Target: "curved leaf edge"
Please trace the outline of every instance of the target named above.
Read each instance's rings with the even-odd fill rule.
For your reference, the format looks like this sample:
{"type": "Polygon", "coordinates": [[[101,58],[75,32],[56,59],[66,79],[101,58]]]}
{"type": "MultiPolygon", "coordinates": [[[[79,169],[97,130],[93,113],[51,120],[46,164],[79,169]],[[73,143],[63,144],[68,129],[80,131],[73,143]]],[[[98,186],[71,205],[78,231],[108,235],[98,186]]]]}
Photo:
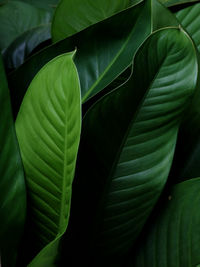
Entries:
{"type": "MultiPolygon", "coordinates": [[[[40,250],[37,254],[31,261],[27,266],[32,267],[42,267],[47,266],[51,267],[56,266],[58,265],[54,265],[53,261],[56,261],[58,252],[59,242],[64,233],[66,232],[67,228],[68,225],[66,225],[64,229],[58,233],[56,237],[49,243],[40,250]]],[[[77,50],[76,49],[73,51],[61,54],[49,61],[40,69],[31,82],[32,84],[39,74],[39,72],[46,69],[48,65],[57,60],[58,58],[67,56],[68,54],[73,59],[75,55],[77,50]]],[[[77,76],[78,78],[78,72],[76,68],[74,69],[76,69],[77,76]]],[[[71,205],[71,199],[69,205],[70,207],[71,205]]],[[[80,99],[80,106],[81,104],[81,97],[80,99]]],[[[80,86],[80,80],[79,82],[79,88],[80,86]]],[[[80,128],[81,126],[81,120],[80,122],[80,128]]],[[[76,154],[76,158],[77,160],[77,156],[76,154]]]]}
{"type": "Polygon", "coordinates": [[[73,35],[78,33],[96,24],[114,16],[117,14],[121,13],[121,12],[137,5],[144,1],[145,0],[137,0],[133,5],[133,3],[129,6],[128,7],[113,14],[112,15],[105,18],[101,20],[96,22],[96,23],[91,24],[86,27],[82,28],[81,30],[76,32],[76,33],[71,34],[64,38],[59,40],[54,40],[54,25],[58,10],[63,3],[62,4],[62,0],[58,2],[58,4],[54,13],[54,15],[52,21],[51,33],[53,44],[54,44],[67,38],[73,36],[73,35]]]}

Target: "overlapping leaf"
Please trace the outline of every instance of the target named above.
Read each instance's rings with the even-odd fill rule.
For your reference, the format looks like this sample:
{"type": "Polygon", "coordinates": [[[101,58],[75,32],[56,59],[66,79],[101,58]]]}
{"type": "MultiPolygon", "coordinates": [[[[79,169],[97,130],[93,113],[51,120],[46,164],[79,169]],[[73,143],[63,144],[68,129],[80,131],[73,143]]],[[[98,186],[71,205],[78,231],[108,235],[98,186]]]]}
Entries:
{"type": "Polygon", "coordinates": [[[29,30],[39,26],[42,24],[48,24],[50,20],[50,13],[44,10],[35,7],[25,3],[19,1],[15,1],[13,2],[9,2],[6,4],[0,7],[0,33],[1,37],[0,42],[0,50],[4,49],[10,45],[12,41],[20,35],[29,30]]]}
{"type": "MultiPolygon", "coordinates": [[[[88,246],[83,253],[91,250],[96,247],[95,253],[109,256],[114,255],[118,258],[128,251],[137,237],[156,202],[166,182],[172,161],[179,125],[185,108],[194,91],[196,84],[198,67],[196,57],[196,52],[192,42],[182,30],[171,28],[158,31],[147,39],[136,55],[133,75],[127,83],[99,100],[88,112],[83,121],[83,130],[77,176],[75,181],[73,209],[72,226],[71,230],[74,237],[74,248],[77,249],[77,241],[83,251],[83,245],[88,239],[88,246]],[[81,229],[75,224],[84,217],[81,229]],[[83,197],[85,209],[80,208],[83,197]],[[80,235],[84,241],[80,242],[80,235]]],[[[73,248],[71,240],[69,245],[73,248]]]]}
{"type": "Polygon", "coordinates": [[[36,47],[43,42],[51,38],[51,34],[50,29],[51,24],[49,23],[50,24],[41,25],[21,35],[17,38],[9,45],[7,49],[5,49],[3,55],[5,64],[8,70],[13,69],[19,67],[36,47]]]}
{"type": "Polygon", "coordinates": [[[68,221],[69,215],[71,196],[71,186],[74,174],[76,155],[79,143],[81,114],[80,113],[80,89],[78,77],[76,69],[72,60],[73,52],[59,56],[50,62],[36,75],[29,88],[21,106],[16,122],[16,129],[21,151],[26,177],[28,196],[29,223],[28,228],[30,233],[29,248],[32,253],[36,253],[50,242],[53,242],[39,254],[34,261],[31,266],[42,266],[41,261],[47,260],[47,267],[53,261],[56,254],[55,249],[58,239],[66,229],[68,221]],[[47,254],[47,259],[42,258],[47,254]]]}
{"type": "Polygon", "coordinates": [[[187,4],[199,1],[197,0],[158,0],[167,7],[175,6],[178,5],[187,4]]]}
{"type": "Polygon", "coordinates": [[[97,1],[89,0],[84,1],[80,0],[62,0],[56,9],[52,25],[52,37],[54,42],[61,40],[78,32],[84,29],[117,13],[137,3],[141,2],[141,0],[124,0],[126,1],[112,0],[109,1],[105,0],[95,0],[97,1]]]}
{"type": "Polygon", "coordinates": [[[1,222],[0,233],[0,242],[1,260],[2,266],[15,266],[17,251],[24,226],[26,207],[26,194],[25,189],[23,169],[22,165],[17,141],[15,133],[10,103],[10,99],[2,61],[0,57],[0,104],[1,108],[0,119],[1,123],[0,132],[0,186],[1,195],[0,196],[0,218],[1,222]]]}
{"type": "Polygon", "coordinates": [[[197,3],[192,5],[177,12],[176,15],[177,18],[193,39],[199,51],[200,49],[200,27],[199,29],[200,21],[200,3],[197,3]]]}
{"type": "MultiPolygon", "coordinates": [[[[175,159],[172,170],[171,175],[175,177],[180,180],[197,177],[200,176],[199,166],[200,162],[200,125],[200,94],[199,87],[200,89],[200,84],[198,81],[197,89],[192,102],[186,113],[185,120],[182,125],[179,136],[175,159]]],[[[200,32],[199,28],[200,22],[200,2],[183,9],[176,13],[176,16],[182,25],[188,32],[193,39],[197,48],[200,52],[200,32]]]]}
{"type": "Polygon", "coordinates": [[[164,26],[177,25],[176,21],[169,11],[156,1],[149,0],[122,12],[104,21],[94,25],[76,35],[59,42],[42,51],[33,57],[17,70],[9,76],[9,85],[13,93],[13,106],[19,106],[19,105],[28,85],[35,74],[41,67],[52,58],[57,55],[77,47],[78,49],[75,60],[77,68],[79,73],[81,85],[82,97],[83,102],[103,89],[119,75],[130,64],[135,53],[138,48],[145,39],[152,31],[164,26]],[[157,19],[160,12],[162,12],[162,18],[157,19]]]}
{"type": "Polygon", "coordinates": [[[174,267],[178,266],[185,267],[191,266],[198,267],[200,263],[199,245],[200,243],[200,231],[199,227],[200,221],[200,213],[198,212],[200,203],[200,196],[199,192],[200,188],[200,178],[196,178],[188,181],[183,182],[175,186],[174,187],[168,199],[163,203],[161,209],[157,212],[145,239],[143,238],[141,248],[137,251],[132,258],[132,262],[129,266],[140,267],[174,267]]]}

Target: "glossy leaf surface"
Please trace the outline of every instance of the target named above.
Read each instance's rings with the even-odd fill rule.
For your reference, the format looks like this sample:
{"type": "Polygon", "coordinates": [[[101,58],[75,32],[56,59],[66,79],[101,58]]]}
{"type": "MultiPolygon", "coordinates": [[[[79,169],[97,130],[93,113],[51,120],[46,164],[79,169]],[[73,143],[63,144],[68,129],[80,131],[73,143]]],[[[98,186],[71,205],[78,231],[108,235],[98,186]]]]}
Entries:
{"type": "Polygon", "coordinates": [[[52,26],[52,38],[54,42],[61,40],[78,32],[84,29],[113,15],[137,3],[141,2],[141,0],[127,0],[123,1],[117,0],[109,0],[111,1],[103,0],[95,0],[97,1],[89,0],[84,1],[80,0],[61,0],[55,12],[53,21],[52,26]]]}
{"type": "Polygon", "coordinates": [[[199,245],[200,243],[200,231],[199,227],[200,221],[200,214],[198,211],[200,204],[200,196],[199,192],[200,188],[200,178],[196,178],[176,185],[171,191],[169,198],[165,200],[160,211],[156,213],[155,218],[152,222],[150,228],[145,238],[143,238],[141,248],[135,254],[136,259],[134,263],[129,265],[136,267],[150,267],[154,266],[171,267],[179,266],[184,267],[193,266],[198,267],[200,263],[199,245]]]}
{"type": "Polygon", "coordinates": [[[103,89],[119,75],[130,64],[137,49],[152,31],[165,26],[176,25],[177,23],[172,14],[156,1],[147,1],[122,12],[106,20],[94,25],[79,33],[55,44],[42,51],[33,57],[17,70],[9,76],[9,84],[11,89],[13,102],[16,111],[19,105],[28,85],[35,74],[43,65],[56,55],[73,49],[77,47],[77,52],[75,61],[79,74],[81,84],[82,100],[84,102],[91,97],[103,89]],[[157,20],[159,12],[163,13],[162,19],[157,20]],[[19,78],[23,75],[23,79],[19,78]],[[141,29],[141,24],[144,25],[141,29]]]}
{"type": "MultiPolygon", "coordinates": [[[[71,225],[74,232],[74,250],[78,247],[76,237],[82,236],[83,244],[88,238],[89,246],[88,251],[96,246],[96,254],[102,254],[120,256],[128,251],[137,237],[156,202],[165,184],[170,169],[177,137],[178,128],[185,108],[194,91],[196,84],[198,67],[196,57],[196,52],[190,39],[182,30],[173,28],[158,31],[145,41],[144,45],[139,49],[136,55],[133,75],[127,83],[102,98],[88,111],[83,121],[83,129],[77,176],[73,195],[76,200],[72,206],[73,214],[71,225]],[[85,218],[81,228],[84,232],[76,225],[76,221],[80,222],[83,217],[85,218]],[[86,210],[80,209],[83,197],[86,210]],[[91,229],[94,222],[95,226],[91,229]]],[[[83,245],[80,240],[79,242],[82,249],[83,245]]]]}
{"type": "Polygon", "coordinates": [[[0,232],[0,240],[1,260],[2,266],[15,266],[15,262],[17,254],[17,251],[23,230],[25,218],[26,206],[26,196],[24,180],[24,176],[19,149],[15,133],[10,103],[10,98],[3,66],[2,60],[0,57],[0,104],[1,108],[0,119],[1,123],[0,132],[0,186],[0,218],[1,223],[0,232]]]}
{"type": "Polygon", "coordinates": [[[193,39],[199,51],[200,51],[200,26],[199,28],[200,20],[200,3],[196,3],[198,4],[194,4],[188,7],[183,9],[176,13],[176,16],[177,18],[193,39]]]}
{"type": "Polygon", "coordinates": [[[10,45],[12,41],[20,35],[24,33],[26,31],[34,28],[38,26],[38,25],[45,24],[49,23],[50,19],[50,13],[44,10],[35,7],[25,3],[17,1],[13,1],[15,2],[9,2],[4,5],[3,4],[0,8],[0,33],[1,37],[0,42],[0,50],[4,49],[10,45]]]}
{"type": "MultiPolygon", "coordinates": [[[[185,116],[185,119],[180,130],[179,138],[173,166],[171,173],[172,179],[178,181],[189,179],[200,176],[199,166],[200,162],[200,104],[200,90],[199,92],[200,85],[199,81],[197,85],[197,89],[193,99],[189,107],[185,116]]],[[[188,32],[193,39],[199,52],[200,50],[200,32],[199,28],[200,18],[200,4],[198,3],[183,9],[176,13],[176,16],[182,25],[188,32]]]]}
{"type": "Polygon", "coordinates": [[[36,75],[29,88],[22,103],[16,122],[16,129],[22,156],[26,177],[28,196],[28,202],[30,230],[31,232],[30,248],[34,254],[53,240],[54,247],[54,239],[62,235],[66,228],[68,223],[71,197],[71,186],[74,174],[75,165],[80,135],[80,123],[81,119],[80,104],[80,89],[77,71],[72,59],[74,53],[69,53],[59,56],[50,62],[36,75]]]}
{"type": "Polygon", "coordinates": [[[51,24],[49,22],[48,24],[42,25],[39,26],[22,34],[18,37],[9,45],[7,49],[5,49],[3,54],[5,65],[6,65],[7,69],[14,69],[20,66],[30,54],[38,45],[47,40],[51,38],[51,34],[50,29],[51,24]]]}

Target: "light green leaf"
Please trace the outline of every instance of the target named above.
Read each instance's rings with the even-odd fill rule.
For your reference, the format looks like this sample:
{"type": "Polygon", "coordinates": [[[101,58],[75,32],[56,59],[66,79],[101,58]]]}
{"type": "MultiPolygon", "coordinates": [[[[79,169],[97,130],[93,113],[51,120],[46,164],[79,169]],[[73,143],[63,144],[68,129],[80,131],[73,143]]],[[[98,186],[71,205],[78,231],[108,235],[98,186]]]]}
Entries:
{"type": "Polygon", "coordinates": [[[14,125],[11,110],[9,92],[1,56],[0,58],[0,104],[1,108],[0,119],[1,123],[0,132],[0,147],[1,149],[0,160],[0,221],[1,225],[0,230],[0,242],[1,260],[2,266],[15,266],[16,256],[17,258],[17,252],[24,226],[26,207],[26,196],[24,180],[23,167],[21,161],[18,145],[14,129],[14,125]]]}
{"type": "Polygon", "coordinates": [[[142,1],[143,0],[123,0],[125,1],[117,0],[94,0],[96,1],[90,0],[61,0],[58,5],[55,12],[52,25],[52,38],[54,42],[61,40],[78,32],[84,29],[113,15],[125,9],[142,1]]]}
{"type": "MultiPolygon", "coordinates": [[[[71,225],[76,225],[75,220],[79,221],[84,217],[81,229],[77,227],[72,227],[80,240],[88,240],[85,252],[90,251],[90,258],[94,248],[94,254],[119,257],[128,252],[139,234],[154,206],[166,182],[170,169],[176,143],[178,129],[185,110],[196,86],[198,69],[195,49],[192,42],[185,32],[180,29],[170,28],[158,31],[151,35],[139,49],[134,60],[134,73],[128,82],[96,102],[86,114],[83,123],[82,141],[80,149],[78,170],[73,193],[74,201],[72,207],[75,219],[71,225]],[[81,201],[83,197],[86,209],[82,209],[81,201]],[[92,230],[90,226],[94,220],[95,224],[92,230]]],[[[74,244],[79,242],[75,237],[74,244]]]]}
{"type": "Polygon", "coordinates": [[[35,7],[25,3],[17,1],[13,1],[15,2],[9,2],[6,4],[0,7],[0,37],[1,35],[0,44],[0,50],[4,49],[10,45],[13,40],[25,32],[34,28],[37,27],[42,24],[48,24],[50,20],[51,16],[50,13],[44,10],[35,7]]]}
{"type": "Polygon", "coordinates": [[[170,193],[169,198],[166,198],[159,211],[154,214],[154,218],[149,227],[146,237],[141,240],[141,245],[138,251],[134,254],[135,260],[132,258],[133,263],[128,266],[141,267],[150,267],[154,266],[171,267],[175,267],[179,266],[184,267],[194,266],[195,267],[199,266],[200,260],[199,248],[200,240],[200,230],[199,226],[200,222],[200,215],[199,211],[200,201],[200,196],[199,192],[200,188],[200,178],[196,178],[188,181],[183,182],[174,186],[170,193]]]}
{"type": "MultiPolygon", "coordinates": [[[[54,59],[44,66],[42,70],[36,75],[29,88],[22,103],[16,122],[16,129],[23,161],[26,177],[28,196],[28,205],[29,215],[28,219],[31,226],[29,230],[31,237],[29,241],[29,248],[34,254],[44,247],[51,242],[48,248],[51,252],[49,262],[53,261],[54,256],[51,250],[53,250],[57,239],[65,232],[68,223],[71,197],[71,187],[73,178],[80,135],[80,124],[81,120],[80,101],[80,88],[77,71],[72,59],[74,53],[69,53],[60,56],[54,59]]],[[[40,266],[40,256],[38,255],[33,266],[40,266]]],[[[46,253],[40,252],[43,256],[46,253]]]]}

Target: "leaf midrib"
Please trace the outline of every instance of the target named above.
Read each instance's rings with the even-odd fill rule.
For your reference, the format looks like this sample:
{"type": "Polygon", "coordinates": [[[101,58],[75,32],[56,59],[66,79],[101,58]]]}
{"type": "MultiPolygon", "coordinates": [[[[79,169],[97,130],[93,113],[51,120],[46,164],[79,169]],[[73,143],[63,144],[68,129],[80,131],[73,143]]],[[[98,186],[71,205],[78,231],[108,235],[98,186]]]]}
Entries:
{"type": "MultiPolygon", "coordinates": [[[[67,163],[66,165],[67,159],[67,153],[68,149],[67,142],[67,138],[69,133],[68,130],[68,126],[67,122],[69,117],[70,119],[70,113],[67,112],[68,105],[65,105],[65,120],[64,143],[64,160],[63,177],[62,190],[61,205],[60,212],[61,210],[60,216],[58,232],[57,237],[58,237],[64,232],[66,227],[65,225],[65,221],[67,221],[67,219],[65,219],[64,211],[66,207],[65,198],[65,197],[67,194],[67,182],[66,175],[67,163]]],[[[71,67],[76,73],[76,69],[73,62],[72,62],[71,67]]],[[[67,99],[68,91],[67,93],[66,97],[67,99]]],[[[71,204],[67,202],[67,204],[68,204],[70,205],[71,204]]],[[[63,66],[65,63],[64,61],[63,66]]],[[[70,179],[71,180],[71,177],[69,177],[70,179]]],[[[71,183],[71,181],[69,182],[71,183]]],[[[68,197],[70,198],[70,196],[68,197]]],[[[70,199],[69,200],[70,203],[70,199]]],[[[73,58],[73,55],[72,56],[73,58]]]]}
{"type": "Polygon", "coordinates": [[[138,114],[140,111],[147,96],[148,95],[153,83],[155,83],[154,82],[159,74],[160,70],[168,57],[167,55],[162,61],[158,68],[158,69],[149,85],[149,86],[146,91],[143,97],[140,102],[136,111],[132,118],[132,119],[128,125],[127,129],[125,133],[120,146],[119,147],[119,152],[117,154],[116,158],[113,163],[113,165],[111,169],[110,174],[108,178],[108,179],[111,183],[112,174],[115,167],[116,166],[122,151],[125,143],[126,143],[127,138],[129,134],[133,124],[134,124],[136,119],[137,119],[138,114]]]}
{"type": "MultiPolygon", "coordinates": [[[[150,89],[152,85],[159,73],[165,61],[167,60],[168,56],[166,56],[162,61],[150,84],[139,104],[138,107],[138,108],[128,126],[126,131],[125,132],[120,146],[119,147],[118,145],[119,149],[113,162],[112,166],[108,175],[107,181],[108,181],[103,192],[102,197],[99,203],[99,207],[101,207],[103,206],[103,204],[106,194],[109,190],[110,185],[112,181],[113,173],[118,162],[123,148],[128,136],[133,124],[134,123],[147,95],[148,95],[150,89]]],[[[102,207],[100,210],[100,214],[102,214],[103,210],[102,207]]],[[[101,217],[100,215],[99,218],[101,217]]],[[[171,47],[170,48],[171,50],[171,47]]]]}

